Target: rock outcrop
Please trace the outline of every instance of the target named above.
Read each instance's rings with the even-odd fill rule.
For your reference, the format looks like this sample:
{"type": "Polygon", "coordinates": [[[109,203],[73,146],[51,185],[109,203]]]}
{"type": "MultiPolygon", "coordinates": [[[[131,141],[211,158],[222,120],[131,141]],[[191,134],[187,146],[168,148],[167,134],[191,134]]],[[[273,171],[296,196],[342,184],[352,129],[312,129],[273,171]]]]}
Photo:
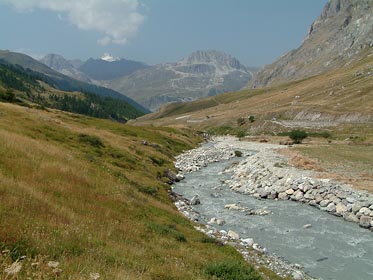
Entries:
{"type": "Polygon", "coordinates": [[[358,58],[358,54],[367,48],[372,48],[373,44],[373,0],[329,0],[319,17],[313,22],[305,39],[300,47],[285,54],[276,61],[257,73],[256,77],[249,84],[250,87],[261,87],[304,78],[318,74],[328,70],[332,70],[351,62],[355,57],[358,58]]]}
{"type": "Polygon", "coordinates": [[[190,101],[209,96],[212,96],[220,93],[238,90],[244,87],[252,77],[253,73],[253,69],[245,67],[235,58],[222,52],[211,50],[206,51],[197,51],[175,63],[169,63],[156,65],[136,72],[130,75],[104,82],[107,87],[111,88],[130,96],[146,107],[153,111],[158,110],[161,105],[170,102],[179,102],[190,101]]]}

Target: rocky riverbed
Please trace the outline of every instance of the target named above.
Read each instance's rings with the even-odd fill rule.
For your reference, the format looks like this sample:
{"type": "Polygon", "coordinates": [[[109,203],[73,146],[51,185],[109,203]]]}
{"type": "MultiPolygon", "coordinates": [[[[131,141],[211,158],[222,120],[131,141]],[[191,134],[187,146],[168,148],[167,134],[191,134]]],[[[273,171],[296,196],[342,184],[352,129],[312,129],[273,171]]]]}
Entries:
{"type": "Polygon", "coordinates": [[[275,150],[288,148],[287,146],[264,143],[241,141],[233,137],[218,137],[212,139],[209,144],[189,151],[176,158],[175,166],[182,174],[196,171],[210,163],[235,157],[237,151],[243,152],[243,156],[251,155],[245,159],[233,165],[225,171],[232,174],[231,178],[225,182],[234,191],[250,195],[259,199],[291,200],[310,205],[351,222],[357,223],[362,227],[373,231],[373,196],[366,192],[354,190],[351,186],[334,181],[327,178],[319,179],[314,172],[295,168],[288,165],[288,159],[275,150]]]}
{"type": "MultiPolygon", "coordinates": [[[[371,236],[368,229],[372,230],[372,196],[364,192],[356,191],[349,186],[327,179],[317,179],[315,173],[294,168],[289,165],[286,157],[277,153],[277,149],[285,149],[289,147],[264,143],[240,141],[232,137],[212,138],[207,144],[178,156],[175,165],[180,172],[179,178],[186,176],[190,183],[179,183],[178,191],[183,191],[187,184],[194,187],[184,193],[188,199],[178,196],[175,204],[180,211],[190,219],[202,223],[197,229],[222,243],[234,246],[248,260],[253,263],[266,266],[281,276],[289,276],[294,279],[314,279],[302,270],[304,264],[306,271],[327,271],[316,275],[328,277],[338,275],[344,275],[346,268],[355,275],[355,270],[367,269],[371,271],[370,254],[373,250],[370,245],[366,248],[366,244],[370,244],[371,236]],[[340,255],[335,259],[332,254],[356,255],[361,263],[357,266],[342,265],[340,255]],[[218,164],[222,161],[230,162],[220,169],[215,169],[204,175],[203,170],[210,169],[210,163],[218,164]],[[297,258],[286,261],[282,258],[284,250],[292,256],[299,253],[303,260],[298,264],[297,258]],[[348,237],[339,244],[333,244],[333,234],[339,232],[338,240],[343,239],[346,233],[348,237]],[[243,221],[249,217],[245,229],[233,221],[243,221]],[[299,215],[290,225],[285,221],[290,221],[287,215],[299,215]],[[361,229],[356,225],[343,222],[343,219],[360,224],[361,229]],[[329,265],[334,268],[336,263],[341,267],[332,273],[329,265]],[[242,158],[236,158],[238,150],[242,153],[242,158]],[[332,224],[331,228],[324,226],[325,222],[332,224]],[[245,195],[249,195],[247,205],[244,199],[245,195]],[[276,232],[275,236],[270,232],[273,228],[276,232]],[[320,238],[327,238],[319,242],[314,242],[320,238]],[[200,191],[202,197],[194,196],[200,191]],[[325,218],[333,213],[331,220],[325,218]],[[303,252],[298,249],[310,248],[303,252]],[[205,180],[212,182],[204,185],[205,180]],[[280,244],[274,244],[278,239],[280,244]],[[318,267],[322,262],[324,267],[318,267]],[[267,250],[263,244],[269,246],[267,250]],[[302,223],[307,220],[311,223],[302,223]],[[327,231],[329,236],[324,236],[327,231]],[[233,196],[236,192],[238,196],[233,196]]],[[[372,272],[362,270],[361,279],[369,279],[372,272]]]]}

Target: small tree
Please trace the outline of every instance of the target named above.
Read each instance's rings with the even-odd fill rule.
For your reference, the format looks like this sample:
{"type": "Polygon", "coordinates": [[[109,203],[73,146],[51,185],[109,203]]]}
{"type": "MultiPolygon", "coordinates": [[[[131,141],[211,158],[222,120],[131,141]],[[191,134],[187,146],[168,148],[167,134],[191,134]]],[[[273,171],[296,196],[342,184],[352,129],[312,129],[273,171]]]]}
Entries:
{"type": "Polygon", "coordinates": [[[249,120],[252,124],[255,120],[255,116],[254,115],[251,115],[249,116],[249,120]]]}
{"type": "Polygon", "coordinates": [[[303,140],[308,137],[308,136],[307,132],[300,130],[293,130],[289,133],[289,137],[293,140],[295,144],[299,144],[302,143],[303,140]]]}

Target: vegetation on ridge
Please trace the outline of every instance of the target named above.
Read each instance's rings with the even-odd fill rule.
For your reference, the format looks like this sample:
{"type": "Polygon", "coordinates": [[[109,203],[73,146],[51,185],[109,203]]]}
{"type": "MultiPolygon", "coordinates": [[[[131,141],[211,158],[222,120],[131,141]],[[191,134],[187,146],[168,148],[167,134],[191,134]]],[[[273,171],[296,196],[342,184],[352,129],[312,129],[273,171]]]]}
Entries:
{"type": "Polygon", "coordinates": [[[144,114],[142,112],[123,100],[113,98],[109,96],[100,96],[96,94],[82,90],[79,92],[67,92],[57,90],[53,79],[43,74],[17,66],[10,65],[3,61],[0,61],[0,84],[4,89],[0,91],[0,100],[4,101],[17,103],[27,105],[31,102],[39,105],[43,107],[49,107],[100,118],[107,118],[119,121],[126,121],[131,118],[135,118],[144,114]]]}

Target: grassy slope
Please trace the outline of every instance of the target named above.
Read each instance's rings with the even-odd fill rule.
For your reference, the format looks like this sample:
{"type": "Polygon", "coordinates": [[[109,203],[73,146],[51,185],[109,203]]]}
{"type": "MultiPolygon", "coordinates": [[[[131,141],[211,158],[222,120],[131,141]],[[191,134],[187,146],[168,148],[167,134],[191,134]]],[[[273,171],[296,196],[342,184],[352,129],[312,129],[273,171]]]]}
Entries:
{"type": "Polygon", "coordinates": [[[372,73],[373,55],[373,50],[370,49],[362,54],[356,62],[338,70],[313,77],[270,88],[247,90],[220,95],[189,103],[168,105],[159,112],[141,117],[138,124],[149,124],[187,126],[195,128],[206,128],[223,125],[238,126],[237,119],[241,117],[246,117],[253,114],[259,121],[252,124],[248,123],[242,127],[246,129],[255,126],[263,126],[263,122],[269,121],[274,117],[280,120],[286,120],[293,119],[299,112],[312,113],[322,112],[326,116],[336,117],[346,114],[372,115],[373,99],[373,89],[372,76],[366,73],[372,73]],[[362,75],[355,74],[362,71],[362,75]]]}
{"type": "Polygon", "coordinates": [[[27,255],[18,279],[54,279],[54,273],[47,265],[48,261],[59,261],[62,272],[58,279],[87,279],[91,273],[100,273],[102,279],[209,279],[203,271],[206,265],[215,261],[223,260],[242,261],[241,257],[233,248],[205,242],[202,234],[194,230],[193,225],[179,214],[167,196],[167,186],[162,175],[165,168],[172,168],[172,156],[195,145],[200,140],[189,132],[176,130],[171,128],[133,127],[112,122],[56,111],[45,111],[26,108],[0,102],[0,250],[10,249],[11,253],[0,254],[0,280],[5,278],[4,268],[20,256],[27,255]],[[141,140],[156,143],[156,147],[141,144],[141,140]]]}

